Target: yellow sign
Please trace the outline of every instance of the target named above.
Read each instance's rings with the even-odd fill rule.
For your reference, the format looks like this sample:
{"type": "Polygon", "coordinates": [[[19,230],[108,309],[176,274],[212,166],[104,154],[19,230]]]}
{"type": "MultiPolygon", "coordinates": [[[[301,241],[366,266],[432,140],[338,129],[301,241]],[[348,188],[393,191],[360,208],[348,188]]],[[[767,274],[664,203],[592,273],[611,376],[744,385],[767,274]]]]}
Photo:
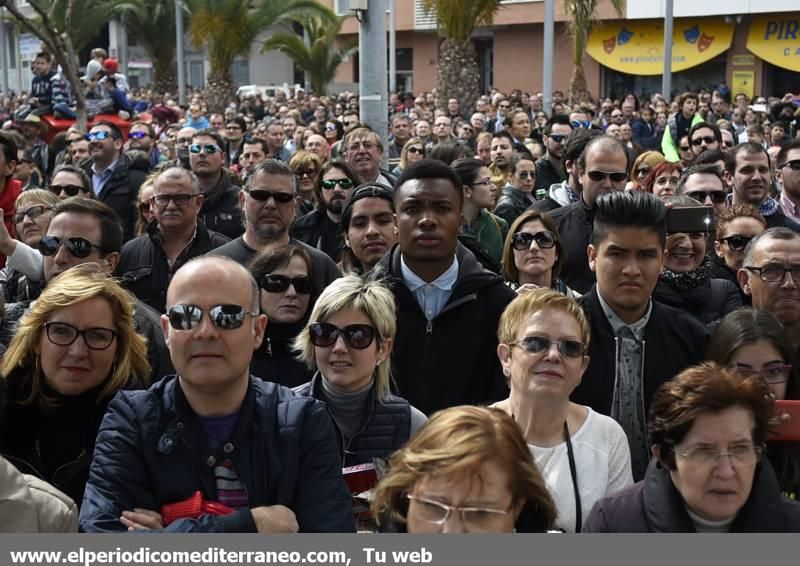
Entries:
{"type": "Polygon", "coordinates": [[[731,92],[737,95],[741,93],[746,95],[751,100],[754,95],[755,71],[733,71],[732,75],[731,92]]]}
{"type": "Polygon", "coordinates": [[[733,55],[732,60],[732,66],[751,66],[755,64],[755,60],[754,56],[750,55],[733,55]]]}
{"type": "MultiPolygon", "coordinates": [[[[663,21],[633,21],[629,20],[616,23],[606,23],[593,29],[588,40],[587,53],[602,65],[621,72],[638,75],[659,75],[663,73],[663,21]]],[[[682,18],[675,20],[673,32],[672,59],[672,71],[676,72],[694,67],[712,59],[730,48],[735,27],[720,18],[682,18]]]]}
{"type": "Polygon", "coordinates": [[[792,15],[786,15],[774,14],[755,17],[751,22],[747,43],[747,49],[762,59],[780,67],[800,73],[800,17],[796,12],[792,15]]]}

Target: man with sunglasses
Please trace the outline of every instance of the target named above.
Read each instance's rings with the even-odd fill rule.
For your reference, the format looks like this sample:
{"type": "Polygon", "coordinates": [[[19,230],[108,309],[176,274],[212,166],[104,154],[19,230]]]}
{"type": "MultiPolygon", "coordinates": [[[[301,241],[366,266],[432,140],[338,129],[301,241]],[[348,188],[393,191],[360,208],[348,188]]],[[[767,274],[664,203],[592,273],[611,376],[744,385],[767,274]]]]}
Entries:
{"type": "Polygon", "coordinates": [[[744,264],[744,251],[747,244],[757,235],[767,229],[766,220],[749,205],[741,205],[728,208],[716,214],[716,236],[714,244],[715,253],[712,258],[711,278],[726,279],[733,283],[739,288],[740,296],[744,305],[751,306],[751,298],[742,290],[738,280],[738,272],[744,264]]]}
{"type": "Polygon", "coordinates": [[[721,131],[716,125],[703,122],[700,122],[693,125],[689,132],[689,141],[693,155],[698,156],[705,151],[710,150],[719,150],[722,142],[721,131]]]}
{"type": "Polygon", "coordinates": [[[543,139],[546,150],[545,155],[536,162],[536,172],[534,190],[534,194],[540,190],[549,191],[551,186],[562,182],[566,179],[563,162],[565,142],[573,130],[567,115],[562,114],[553,116],[546,122],[543,139]]]}
{"type": "Polygon", "coordinates": [[[154,168],[160,162],[160,154],[155,142],[156,140],[155,130],[151,124],[143,121],[137,121],[132,123],[129,130],[127,148],[129,150],[138,150],[147,154],[149,158],[150,169],[154,168]]]}
{"type": "Polygon", "coordinates": [[[177,375],[160,381],[146,391],[121,393],[110,405],[98,435],[91,472],[79,518],[83,532],[105,532],[148,529],[176,532],[354,532],[352,503],[341,473],[341,462],[333,425],[322,402],[297,396],[289,389],[250,375],[249,369],[253,351],[261,345],[267,320],[259,308],[259,288],[249,271],[231,260],[217,257],[196,258],[179,269],[170,283],[167,298],[168,311],[160,319],[177,375]],[[194,498],[199,499],[197,513],[177,511],[194,498]],[[203,511],[210,506],[223,507],[221,515],[203,511]]]}
{"type": "Polygon", "coordinates": [[[779,201],[783,212],[788,218],[800,223],[800,139],[793,139],[783,143],[776,157],[776,180],[781,183],[782,189],[779,201]]]}
{"type": "Polygon", "coordinates": [[[189,151],[191,169],[198,179],[200,190],[204,197],[200,217],[207,228],[233,239],[242,234],[241,211],[238,206],[238,195],[241,189],[234,185],[224,167],[226,156],[222,137],[215,130],[205,129],[193,134],[189,151]]]}
{"type": "Polygon", "coordinates": [[[90,160],[81,165],[92,181],[94,193],[97,199],[112,208],[119,216],[123,226],[125,241],[133,237],[136,218],[136,205],[138,197],[138,191],[146,176],[146,172],[134,168],[130,159],[122,150],[124,143],[120,129],[110,121],[99,121],[94,123],[86,137],[89,144],[90,160]]]}
{"type": "Polygon", "coordinates": [[[564,181],[550,186],[546,198],[535,201],[531,208],[541,212],[547,212],[579,202],[582,189],[577,166],[577,162],[590,140],[603,134],[598,129],[578,128],[573,131],[566,140],[563,157],[564,167],[567,177],[564,181]]]}
{"type": "Polygon", "coordinates": [[[198,181],[192,173],[182,168],[173,166],[162,171],[153,182],[153,196],[151,202],[157,222],[149,224],[146,233],[126,243],[123,247],[117,271],[127,289],[148,305],[160,313],[165,312],[167,286],[174,273],[191,258],[203,255],[231,240],[225,236],[207,229],[198,216],[203,203],[203,196],[200,192],[198,181]]]}
{"type": "Polygon", "coordinates": [[[700,164],[688,167],[682,174],[678,181],[677,194],[689,196],[707,207],[714,209],[715,213],[720,213],[727,209],[727,193],[725,189],[725,185],[716,165],[710,164],[700,164]]]}

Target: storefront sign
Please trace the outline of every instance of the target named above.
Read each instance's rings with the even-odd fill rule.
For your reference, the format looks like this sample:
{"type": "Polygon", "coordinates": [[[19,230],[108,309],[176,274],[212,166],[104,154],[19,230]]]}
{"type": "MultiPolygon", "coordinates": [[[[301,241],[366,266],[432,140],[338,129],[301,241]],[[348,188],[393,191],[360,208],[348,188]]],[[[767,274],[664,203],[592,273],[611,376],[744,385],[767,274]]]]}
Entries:
{"type": "MultiPolygon", "coordinates": [[[[591,32],[587,47],[587,53],[601,64],[609,68],[625,73],[637,75],[659,75],[663,73],[663,20],[656,21],[626,21],[600,24],[591,32]]],[[[672,56],[672,71],[677,72],[697,66],[718,56],[729,48],[733,39],[734,25],[727,23],[721,18],[681,18],[674,21],[672,56]]]]}
{"type": "Polygon", "coordinates": [[[777,66],[800,73],[800,17],[795,13],[791,15],[784,15],[774,14],[755,17],[751,22],[747,43],[747,49],[762,59],[777,66]]]}
{"type": "Polygon", "coordinates": [[[735,95],[744,94],[750,99],[752,99],[754,95],[755,75],[755,71],[733,71],[732,76],[731,89],[731,93],[735,95]]]}
{"type": "Polygon", "coordinates": [[[751,66],[755,64],[755,59],[753,55],[733,55],[732,60],[732,66],[751,66]]]}

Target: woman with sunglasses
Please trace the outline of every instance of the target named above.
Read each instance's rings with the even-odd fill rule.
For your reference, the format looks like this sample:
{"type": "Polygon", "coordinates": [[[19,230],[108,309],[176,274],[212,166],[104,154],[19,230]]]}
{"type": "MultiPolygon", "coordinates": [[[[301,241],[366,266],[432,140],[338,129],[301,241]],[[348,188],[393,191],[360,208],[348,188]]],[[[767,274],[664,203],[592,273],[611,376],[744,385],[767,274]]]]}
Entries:
{"type": "Polygon", "coordinates": [[[342,231],[344,235],[344,245],[340,267],[343,273],[363,274],[369,272],[397,242],[398,238],[395,215],[393,192],[390,188],[377,184],[363,184],[355,189],[346,200],[342,214],[342,231]]]}
{"type": "Polygon", "coordinates": [[[324,136],[330,147],[344,137],[344,128],[341,122],[337,120],[327,120],[324,124],[324,136]]]}
{"type": "Polygon", "coordinates": [[[299,150],[292,157],[289,162],[289,166],[297,180],[297,189],[301,197],[301,201],[296,208],[296,213],[298,218],[314,210],[315,204],[315,185],[319,172],[322,168],[322,162],[318,155],[304,150],[299,150]]]}
{"type": "Polygon", "coordinates": [[[75,196],[80,196],[86,198],[95,198],[92,183],[88,176],[84,170],[74,165],[62,165],[55,170],[47,189],[62,200],[75,196]]]}
{"type": "Polygon", "coordinates": [[[656,166],[666,161],[664,157],[659,151],[647,151],[639,155],[639,156],[634,162],[630,172],[630,179],[629,188],[632,190],[645,190],[644,185],[645,180],[656,166]]]}
{"type": "Polygon", "coordinates": [[[413,137],[406,141],[401,152],[400,163],[392,170],[392,174],[399,178],[399,177],[409,166],[425,157],[425,150],[423,141],[417,137],[413,137]]]}
{"type": "Polygon", "coordinates": [[[297,337],[295,347],[301,357],[316,373],[310,382],[296,389],[298,393],[324,401],[338,430],[343,467],[372,462],[375,458],[386,458],[398,449],[424,424],[426,417],[405,400],[390,394],[390,356],[396,332],[395,304],[392,292],[378,281],[348,275],[331,283],[320,295],[311,314],[310,321],[297,337]]]}
{"type": "Polygon", "coordinates": [[[550,289],[537,289],[521,293],[503,312],[498,327],[498,353],[510,390],[510,397],[494,405],[514,419],[520,427],[526,442],[556,504],[557,512],[556,527],[569,532],[580,532],[584,521],[595,502],[632,484],[631,460],[627,437],[619,424],[609,417],[594,412],[591,408],[571,402],[569,397],[580,382],[589,362],[588,353],[590,329],[584,312],[575,300],[550,289]]]}
{"type": "Polygon", "coordinates": [[[51,281],[23,319],[0,364],[0,374],[7,384],[8,404],[0,428],[0,452],[23,472],[36,475],[66,493],[79,505],[82,500],[96,436],[107,405],[119,390],[146,387],[150,371],[145,340],[134,328],[134,298],[111,277],[101,272],[96,264],[85,264],[70,269],[51,281]]]}
{"type": "MultiPolygon", "coordinates": [[[[767,383],[775,400],[800,399],[796,372],[792,365],[794,351],[782,325],[772,314],[764,310],[740,309],[724,317],[711,335],[707,352],[707,359],[732,368],[745,377],[761,375],[767,383]]],[[[767,455],[778,477],[781,490],[792,499],[800,498],[800,442],[769,442],[767,446],[767,455]]]]}
{"type": "Polygon", "coordinates": [[[739,289],[740,296],[744,305],[750,305],[752,300],[750,296],[745,294],[739,285],[737,271],[742,268],[744,261],[744,251],[747,244],[757,235],[767,229],[766,220],[751,205],[736,205],[717,214],[716,221],[716,239],[714,243],[715,253],[712,257],[711,277],[729,280],[739,289]]]}
{"type": "Polygon", "coordinates": [[[555,223],[549,215],[535,210],[528,210],[520,215],[512,224],[505,241],[502,258],[503,274],[508,285],[513,289],[518,291],[536,288],[551,288],[565,295],[577,298],[579,295],[571,289],[558,277],[565,260],[565,252],[555,223]]]}
{"type": "Polygon", "coordinates": [[[251,363],[251,373],[263,379],[289,387],[294,387],[308,382],[313,374],[302,361],[298,360],[292,343],[306,323],[320,285],[314,278],[313,264],[307,252],[301,246],[290,246],[268,247],[250,262],[249,269],[261,288],[260,299],[261,311],[267,315],[268,321],[263,342],[254,353],[251,363]]]}
{"type": "Polygon", "coordinates": [[[160,172],[159,170],[150,174],[147,179],[143,182],[139,189],[137,203],[137,218],[135,228],[136,235],[140,236],[146,233],[147,227],[155,218],[155,208],[152,202],[154,191],[153,182],[160,172]]]}

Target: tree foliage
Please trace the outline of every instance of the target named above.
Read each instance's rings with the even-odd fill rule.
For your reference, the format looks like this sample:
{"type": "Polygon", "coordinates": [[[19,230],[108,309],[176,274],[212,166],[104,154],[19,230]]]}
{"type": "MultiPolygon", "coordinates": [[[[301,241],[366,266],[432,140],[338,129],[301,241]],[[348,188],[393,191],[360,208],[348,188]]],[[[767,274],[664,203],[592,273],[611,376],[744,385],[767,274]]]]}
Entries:
{"type": "Polygon", "coordinates": [[[174,71],[176,55],[176,35],[175,6],[173,0],[139,0],[142,9],[126,11],[122,19],[130,35],[135,36],[144,49],[153,64],[155,89],[159,92],[174,91],[176,82],[174,71]]]}

